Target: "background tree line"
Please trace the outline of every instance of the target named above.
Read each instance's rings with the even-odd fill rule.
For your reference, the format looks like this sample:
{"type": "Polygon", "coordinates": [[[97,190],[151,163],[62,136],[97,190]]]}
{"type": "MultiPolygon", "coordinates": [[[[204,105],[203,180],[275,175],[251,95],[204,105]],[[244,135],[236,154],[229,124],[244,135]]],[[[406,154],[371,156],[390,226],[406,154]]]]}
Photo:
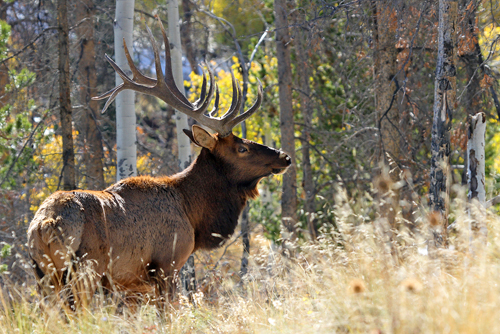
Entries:
{"type": "MultiPolygon", "coordinates": [[[[337,228],[332,210],[339,183],[355,205],[372,201],[376,197],[386,200],[380,207],[373,205],[364,215],[372,218],[382,213],[393,228],[417,226],[414,212],[427,209],[429,201],[433,209],[445,210],[438,198],[445,188],[433,189],[433,182],[465,183],[468,116],[483,112],[487,115],[487,189],[489,198],[496,194],[500,139],[497,120],[500,113],[498,98],[499,27],[500,7],[497,1],[327,1],[218,1],[183,0],[179,4],[186,93],[195,96],[202,83],[198,63],[205,62],[216,71],[221,92],[221,109],[229,105],[231,97],[230,66],[242,84],[248,106],[252,103],[258,78],[263,84],[265,97],[261,111],[236,130],[250,139],[285,149],[294,156],[294,167],[284,176],[262,181],[262,198],[251,203],[242,235],[248,252],[248,232],[260,229],[265,236],[279,243],[284,239],[315,238],[337,228]],[[450,116],[443,136],[449,138],[447,149],[450,168],[440,177],[435,176],[441,160],[433,156],[432,132],[436,110],[442,110],[442,92],[435,93],[436,87],[446,92],[450,116]],[[439,23],[439,5],[454,10],[450,13],[447,46],[449,60],[445,61],[449,85],[441,87],[437,79],[439,35],[447,27],[439,23]],[[383,197],[388,191],[396,196],[383,197]]],[[[102,189],[116,181],[116,104],[111,104],[105,114],[100,114],[101,104],[90,98],[114,87],[114,72],[104,59],[105,52],[114,59],[113,23],[116,3],[109,0],[5,1],[0,6],[0,241],[13,245],[16,252],[23,253],[26,227],[39,205],[49,194],[64,187],[63,135],[73,140],[75,188],[102,189]],[[60,122],[65,107],[60,94],[70,95],[71,126],[60,122]],[[65,33],[68,41],[66,69],[61,63],[60,39],[65,33]],[[63,27],[58,19],[58,3],[67,5],[67,28],[63,27]],[[64,74],[68,91],[61,94],[64,74]]],[[[164,175],[179,171],[174,109],[151,97],[136,94],[137,174],[164,175]]],[[[135,3],[132,49],[135,63],[145,73],[154,76],[154,60],[145,25],[149,26],[157,37],[162,35],[153,15],[168,23],[167,3],[159,0],[135,3]]]]}

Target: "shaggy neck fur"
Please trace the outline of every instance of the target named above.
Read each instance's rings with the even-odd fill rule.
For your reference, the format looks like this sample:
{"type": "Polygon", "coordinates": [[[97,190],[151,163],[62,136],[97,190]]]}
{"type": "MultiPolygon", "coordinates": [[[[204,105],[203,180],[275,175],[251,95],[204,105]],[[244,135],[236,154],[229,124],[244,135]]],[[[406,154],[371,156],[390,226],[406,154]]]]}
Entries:
{"type": "Polygon", "coordinates": [[[259,195],[256,186],[260,178],[252,181],[247,184],[237,184],[231,181],[227,175],[232,175],[227,169],[233,168],[216,157],[206,149],[202,149],[201,153],[190,167],[176,175],[176,187],[182,192],[184,209],[195,231],[195,249],[211,249],[221,246],[234,232],[240,214],[249,198],[254,198],[259,195]]]}

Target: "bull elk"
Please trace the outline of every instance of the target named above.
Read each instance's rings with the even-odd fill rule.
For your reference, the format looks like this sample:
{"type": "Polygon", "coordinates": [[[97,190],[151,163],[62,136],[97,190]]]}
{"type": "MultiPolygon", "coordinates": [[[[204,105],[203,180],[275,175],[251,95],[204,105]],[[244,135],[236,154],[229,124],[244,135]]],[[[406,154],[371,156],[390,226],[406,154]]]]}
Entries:
{"type": "Polygon", "coordinates": [[[103,109],[103,113],[121,90],[128,89],[155,96],[217,133],[213,135],[197,125],[184,131],[191,141],[202,148],[200,154],[188,168],[178,174],[162,177],[141,176],[124,179],[102,191],[78,190],[57,192],[48,197],[41,205],[28,229],[28,246],[38,284],[52,285],[57,293],[68,285],[68,273],[75,264],[85,261],[92,264],[94,275],[93,283],[86,288],[87,297],[92,295],[97,283],[101,281],[104,287],[114,286],[130,293],[141,293],[154,287],[160,296],[173,295],[172,279],[185,263],[190,255],[198,249],[212,249],[218,247],[233,234],[240,214],[248,199],[258,196],[257,183],[268,175],[283,173],[291,163],[290,157],[281,151],[232,135],[232,129],[253,114],[260,106],[262,99],[262,88],[260,84],[256,101],[252,107],[242,114],[238,114],[242,101],[242,92],[232,74],[233,93],[231,105],[222,117],[217,117],[219,94],[212,71],[208,69],[210,84],[208,88],[205,73],[199,100],[192,104],[177,88],[173,79],[168,38],[160,22],[165,46],[166,72],[163,76],[157,45],[148,27],[148,33],[153,46],[157,79],[145,76],[134,66],[125,43],[124,50],[133,75],[132,79],[106,54],[107,60],[123,80],[122,84],[95,99],[109,98],[103,109]],[[215,90],[214,110],[206,112],[215,90]]]}

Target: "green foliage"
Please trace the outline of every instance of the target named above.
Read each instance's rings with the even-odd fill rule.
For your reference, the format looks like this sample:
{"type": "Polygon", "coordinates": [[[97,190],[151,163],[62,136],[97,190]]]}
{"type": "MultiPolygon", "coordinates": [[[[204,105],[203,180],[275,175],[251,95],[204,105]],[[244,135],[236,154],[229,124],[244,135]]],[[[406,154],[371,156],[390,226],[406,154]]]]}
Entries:
{"type": "Polygon", "coordinates": [[[0,60],[4,59],[6,57],[7,53],[7,44],[10,37],[11,32],[11,28],[9,24],[7,24],[7,22],[0,20],[0,60]]]}
{"type": "MultiPolygon", "coordinates": [[[[5,259],[11,255],[12,246],[6,243],[4,243],[4,245],[0,251],[0,259],[5,259]]],[[[5,272],[9,269],[8,268],[7,264],[0,264],[0,274],[5,272]]]]}
{"type": "Polygon", "coordinates": [[[273,177],[271,178],[265,179],[260,182],[260,190],[261,196],[256,200],[248,202],[250,206],[249,213],[250,222],[259,222],[264,228],[264,236],[268,239],[273,241],[274,243],[279,244],[281,236],[281,215],[278,209],[280,198],[279,194],[280,185],[277,181],[277,177],[273,177]]]}
{"type": "MultiPolygon", "coordinates": [[[[248,46],[248,41],[240,38],[242,36],[248,36],[264,30],[264,24],[258,12],[265,8],[261,1],[257,1],[253,0],[249,1],[235,0],[218,0],[211,3],[211,11],[216,15],[226,20],[232,24],[236,32],[236,37],[239,38],[239,43],[241,44],[243,52],[250,49],[248,46]]],[[[218,28],[221,33],[216,35],[216,41],[222,45],[233,45],[234,43],[231,37],[225,30],[220,28],[220,25],[217,21],[218,28]]]]}
{"type": "Polygon", "coordinates": [[[3,260],[4,259],[11,255],[11,252],[12,246],[6,243],[5,243],[1,250],[0,251],[0,256],[3,260]]]}
{"type": "MultiPolygon", "coordinates": [[[[19,72],[15,70],[10,70],[9,73],[10,83],[5,86],[6,92],[10,92],[15,89],[16,90],[20,90],[27,87],[31,85],[35,82],[36,77],[35,73],[31,72],[28,69],[24,68],[19,72]]],[[[30,106],[33,106],[33,101],[30,101],[30,106]]]]}
{"type": "Polygon", "coordinates": [[[36,107],[34,100],[27,97],[27,92],[26,88],[34,84],[36,75],[25,68],[19,71],[13,70],[9,70],[9,83],[5,87],[5,92],[12,95],[12,100],[0,109],[0,179],[8,178],[2,187],[7,188],[14,188],[20,182],[25,182],[27,178],[31,177],[30,172],[34,166],[34,161],[32,157],[33,150],[33,146],[40,137],[40,135],[34,137],[31,145],[25,145],[26,140],[28,140],[33,127],[31,116],[36,107]],[[24,145],[23,151],[19,154],[24,145]],[[14,162],[16,164],[11,167],[14,162]]]}

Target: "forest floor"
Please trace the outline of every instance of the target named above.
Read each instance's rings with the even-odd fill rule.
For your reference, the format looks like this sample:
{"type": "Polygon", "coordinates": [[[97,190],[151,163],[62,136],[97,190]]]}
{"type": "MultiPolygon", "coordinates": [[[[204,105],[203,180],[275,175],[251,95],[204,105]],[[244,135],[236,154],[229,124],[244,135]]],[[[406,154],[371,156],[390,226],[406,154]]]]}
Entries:
{"type": "MultiPolygon", "coordinates": [[[[253,240],[249,272],[242,282],[237,278],[238,262],[224,260],[239,257],[241,246],[234,242],[226,251],[225,257],[214,267],[224,248],[211,255],[214,260],[203,268],[205,277],[192,301],[181,296],[169,307],[163,320],[156,313],[156,308],[146,301],[137,309],[122,307],[118,297],[107,297],[97,294],[89,306],[75,313],[66,313],[57,305],[42,307],[34,282],[27,284],[6,284],[0,288],[0,333],[268,333],[500,333],[500,218],[492,212],[473,210],[468,214],[465,196],[457,196],[451,206],[452,227],[448,237],[449,246],[432,250],[427,240],[432,240],[432,220],[423,208],[418,218],[419,228],[408,226],[401,218],[397,231],[389,229],[385,220],[370,218],[369,210],[339,193],[334,211],[336,231],[324,231],[318,243],[301,243],[291,258],[272,248],[270,242],[258,234],[253,240]],[[473,220],[486,222],[488,227],[487,244],[478,237],[472,243],[469,226],[473,220]]],[[[201,260],[210,255],[201,253],[201,260]]]]}

